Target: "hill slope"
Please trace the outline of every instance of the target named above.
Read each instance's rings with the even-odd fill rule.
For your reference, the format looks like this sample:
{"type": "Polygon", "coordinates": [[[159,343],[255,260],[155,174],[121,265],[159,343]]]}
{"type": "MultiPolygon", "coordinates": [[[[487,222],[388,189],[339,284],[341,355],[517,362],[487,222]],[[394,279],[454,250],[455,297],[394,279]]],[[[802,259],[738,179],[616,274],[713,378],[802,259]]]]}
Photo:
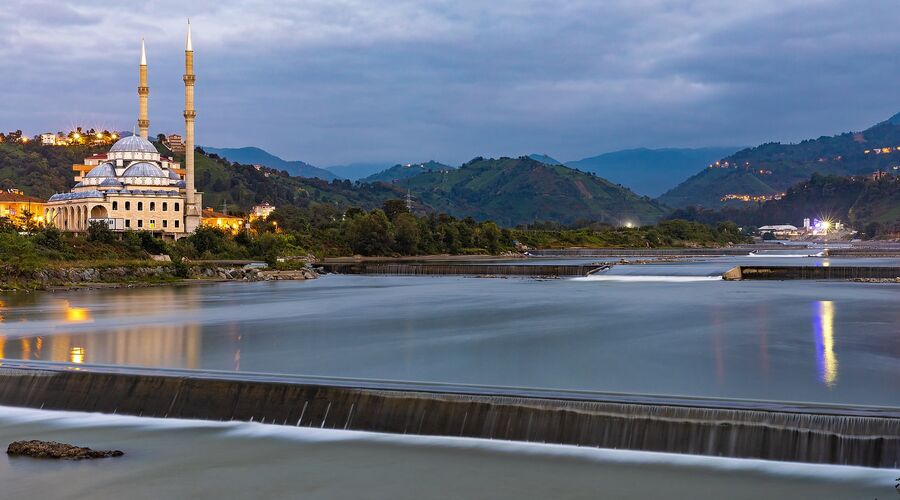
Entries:
{"type": "Polygon", "coordinates": [[[230,161],[248,165],[257,164],[274,169],[286,171],[293,176],[331,180],[338,178],[334,173],[311,165],[300,160],[288,161],[283,159],[257,147],[227,148],[217,148],[205,146],[201,148],[208,153],[217,155],[230,161]]]}
{"type": "Polygon", "coordinates": [[[639,196],[627,189],[596,176],[579,172],[561,165],[548,165],[527,157],[516,158],[486,159],[477,158],[455,170],[423,173],[409,179],[403,186],[409,188],[417,199],[438,211],[461,217],[470,216],[478,220],[490,219],[507,226],[542,221],[554,221],[570,224],[579,221],[595,221],[618,225],[630,222],[637,224],[650,224],[662,217],[666,209],[648,198],[639,196]]]}
{"type": "MultiPolygon", "coordinates": [[[[367,210],[381,206],[386,199],[400,198],[406,193],[398,188],[386,185],[372,185],[358,186],[347,180],[326,181],[321,179],[289,176],[278,170],[265,168],[258,170],[253,165],[233,164],[218,158],[213,158],[198,150],[195,160],[197,190],[203,192],[203,204],[208,207],[221,208],[224,200],[233,209],[246,212],[254,205],[265,201],[277,206],[290,205],[304,207],[314,203],[327,203],[343,209],[356,206],[367,210]]],[[[183,156],[176,156],[176,160],[183,161],[183,156]]]]}
{"type": "Polygon", "coordinates": [[[739,147],[708,147],[706,148],[673,148],[653,149],[641,148],[617,151],[566,163],[567,166],[599,175],[614,182],[627,186],[637,193],[654,197],[658,196],[704,168],[711,163],[737,151],[739,147]]]}
{"type": "Polygon", "coordinates": [[[446,170],[454,168],[432,160],[424,163],[400,165],[395,165],[390,168],[364,178],[359,181],[364,183],[383,182],[390,183],[409,178],[428,172],[446,170]]]}
{"type": "Polygon", "coordinates": [[[816,218],[842,221],[859,230],[864,230],[871,224],[876,224],[880,233],[900,233],[900,178],[889,176],[878,180],[814,174],[810,179],[789,188],[782,199],[769,201],[754,207],[727,207],[716,211],[699,209],[692,207],[675,211],[670,217],[713,223],[730,220],[742,225],[757,226],[772,224],[790,224],[800,227],[804,218],[816,218]]]}
{"type": "Polygon", "coordinates": [[[813,173],[842,176],[868,174],[878,170],[889,170],[900,162],[900,119],[896,116],[859,133],[848,133],[790,144],[770,143],[742,150],[721,160],[718,165],[712,165],[661,196],[657,199],[670,206],[681,207],[692,205],[715,207],[724,205],[722,198],[728,195],[770,195],[784,192],[791,186],[810,178],[813,173]]]}

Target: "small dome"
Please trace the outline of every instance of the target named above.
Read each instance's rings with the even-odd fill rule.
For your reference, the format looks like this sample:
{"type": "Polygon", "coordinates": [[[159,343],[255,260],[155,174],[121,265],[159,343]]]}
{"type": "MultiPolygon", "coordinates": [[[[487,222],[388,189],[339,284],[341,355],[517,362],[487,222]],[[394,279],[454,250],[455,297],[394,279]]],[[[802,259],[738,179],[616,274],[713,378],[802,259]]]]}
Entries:
{"type": "Polygon", "coordinates": [[[116,177],[114,165],[108,162],[104,162],[93,168],[84,176],[87,178],[115,177],[116,177]]]}
{"type": "Polygon", "coordinates": [[[119,188],[123,187],[122,183],[117,180],[113,178],[107,178],[102,181],[99,185],[101,187],[112,187],[119,188]]]}
{"type": "Polygon", "coordinates": [[[120,139],[111,147],[110,152],[134,152],[157,153],[159,152],[157,150],[150,141],[134,134],[133,136],[124,137],[120,139]]]}
{"type": "Polygon", "coordinates": [[[147,162],[137,162],[132,164],[123,172],[122,177],[145,177],[168,178],[167,174],[158,166],[147,162]]]}
{"type": "Polygon", "coordinates": [[[168,172],[168,177],[169,179],[178,181],[181,180],[181,176],[173,170],[169,169],[168,172]]]}

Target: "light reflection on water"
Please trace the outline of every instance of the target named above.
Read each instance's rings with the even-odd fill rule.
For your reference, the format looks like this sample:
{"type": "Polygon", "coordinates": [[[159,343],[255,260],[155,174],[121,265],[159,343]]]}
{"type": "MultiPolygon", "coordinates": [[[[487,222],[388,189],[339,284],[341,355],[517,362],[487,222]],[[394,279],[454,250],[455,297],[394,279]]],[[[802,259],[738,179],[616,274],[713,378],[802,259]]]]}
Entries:
{"type": "Polygon", "coordinates": [[[819,301],[814,304],[814,328],[816,339],[816,351],[820,380],[828,387],[834,387],[837,382],[838,374],[838,361],[834,349],[834,303],[830,301],[819,301]]]}
{"type": "Polygon", "coordinates": [[[195,287],[81,291],[57,294],[29,294],[3,297],[5,322],[0,323],[0,357],[75,363],[92,363],[570,389],[804,401],[839,402],[900,406],[900,347],[896,336],[898,287],[847,283],[782,282],[591,282],[455,278],[328,276],[311,283],[224,284],[195,287]]]}

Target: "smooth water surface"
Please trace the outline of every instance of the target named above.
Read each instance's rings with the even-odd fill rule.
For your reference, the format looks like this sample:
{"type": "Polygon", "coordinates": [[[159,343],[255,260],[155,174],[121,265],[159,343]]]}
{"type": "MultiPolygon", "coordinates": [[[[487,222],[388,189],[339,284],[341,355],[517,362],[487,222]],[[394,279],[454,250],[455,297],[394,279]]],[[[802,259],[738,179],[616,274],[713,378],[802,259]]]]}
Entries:
{"type": "Polygon", "coordinates": [[[232,422],[205,422],[45,411],[0,407],[0,442],[36,438],[72,443],[99,449],[121,449],[126,454],[119,458],[74,462],[0,456],[0,498],[67,499],[127,498],[132,499],[222,499],[226,498],[383,499],[581,499],[612,498],[624,500],[655,499],[691,500],[780,498],[799,500],[895,498],[896,470],[745,460],[468,439],[390,435],[232,422]]]}
{"type": "Polygon", "coordinates": [[[309,282],[226,283],[200,286],[94,290],[0,296],[0,357],[63,362],[113,364],[561,389],[900,406],[900,285],[801,281],[770,282],[724,282],[716,274],[750,257],[615,267],[608,272],[586,279],[539,280],[514,278],[326,276],[309,282]]]}

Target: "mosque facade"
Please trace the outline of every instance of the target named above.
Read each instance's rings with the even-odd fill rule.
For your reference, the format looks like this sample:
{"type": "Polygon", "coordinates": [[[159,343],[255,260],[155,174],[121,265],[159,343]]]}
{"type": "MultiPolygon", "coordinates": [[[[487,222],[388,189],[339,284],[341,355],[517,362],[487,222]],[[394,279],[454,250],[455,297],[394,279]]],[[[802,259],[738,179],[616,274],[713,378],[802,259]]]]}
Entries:
{"type": "Polygon", "coordinates": [[[149,231],[164,237],[175,238],[191,233],[199,226],[201,218],[202,194],[194,190],[194,92],[193,53],[190,28],[188,24],[185,55],[185,73],[183,77],[185,85],[185,169],[172,158],[161,155],[148,138],[149,133],[147,67],[146,51],[142,40],[138,93],[139,101],[138,134],[119,139],[107,153],[96,154],[73,166],[76,184],[69,192],[53,194],[44,207],[44,221],[64,231],[85,232],[92,223],[103,223],[115,231],[149,231]]]}

